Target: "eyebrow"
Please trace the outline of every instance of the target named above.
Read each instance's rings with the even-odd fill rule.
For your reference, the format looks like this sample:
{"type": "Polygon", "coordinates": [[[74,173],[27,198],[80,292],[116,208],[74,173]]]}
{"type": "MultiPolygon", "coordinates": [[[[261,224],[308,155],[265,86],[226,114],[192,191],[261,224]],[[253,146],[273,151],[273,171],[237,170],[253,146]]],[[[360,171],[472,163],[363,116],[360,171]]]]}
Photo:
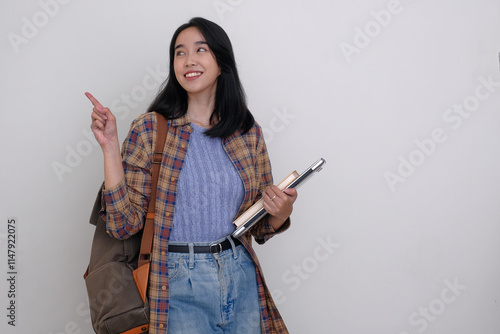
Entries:
{"type": "MultiPolygon", "coordinates": [[[[199,41],[195,42],[195,45],[207,45],[209,44],[205,41],[199,41]]],[[[176,46],[175,46],[174,50],[178,49],[179,48],[184,47],[184,44],[180,44],[176,46]]]]}

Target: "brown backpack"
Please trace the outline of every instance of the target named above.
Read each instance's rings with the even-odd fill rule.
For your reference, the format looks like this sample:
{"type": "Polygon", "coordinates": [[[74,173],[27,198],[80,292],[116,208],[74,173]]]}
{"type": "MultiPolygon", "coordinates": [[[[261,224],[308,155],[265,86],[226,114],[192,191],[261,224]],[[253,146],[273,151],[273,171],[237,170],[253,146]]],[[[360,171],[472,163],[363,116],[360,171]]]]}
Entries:
{"type": "Polygon", "coordinates": [[[157,112],[157,138],[152,170],[152,186],[149,206],[143,230],[127,239],[121,240],[109,236],[106,232],[106,222],[100,217],[102,186],[99,191],[90,218],[90,223],[96,226],[92,244],[89,266],[84,276],[88,295],[92,325],[97,334],[114,334],[123,333],[130,334],[147,333],[149,328],[149,304],[147,298],[147,289],[149,277],[150,259],[154,229],[154,219],[156,192],[163,151],[167,130],[167,120],[157,112]]]}

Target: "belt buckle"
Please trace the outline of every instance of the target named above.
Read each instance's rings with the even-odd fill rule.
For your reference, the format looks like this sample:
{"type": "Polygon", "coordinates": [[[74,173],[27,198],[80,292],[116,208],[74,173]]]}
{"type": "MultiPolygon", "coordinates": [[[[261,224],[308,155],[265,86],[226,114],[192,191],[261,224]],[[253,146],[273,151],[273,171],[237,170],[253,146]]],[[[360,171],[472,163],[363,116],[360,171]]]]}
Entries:
{"type": "Polygon", "coordinates": [[[212,254],[216,254],[222,252],[222,244],[220,243],[218,244],[213,244],[209,246],[210,253],[212,254]],[[219,250],[214,250],[216,251],[211,250],[214,249],[211,247],[217,247],[215,246],[219,246],[219,250]]]}

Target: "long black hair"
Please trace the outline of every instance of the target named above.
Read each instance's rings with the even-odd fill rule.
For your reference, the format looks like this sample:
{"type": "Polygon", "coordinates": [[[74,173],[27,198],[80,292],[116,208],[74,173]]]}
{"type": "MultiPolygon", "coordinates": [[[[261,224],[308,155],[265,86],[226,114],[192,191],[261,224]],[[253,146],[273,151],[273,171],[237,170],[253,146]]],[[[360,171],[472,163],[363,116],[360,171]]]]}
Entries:
{"type": "Polygon", "coordinates": [[[204,133],[209,136],[214,137],[227,138],[237,130],[241,130],[245,134],[254,124],[255,120],[247,106],[244,90],[241,84],[237,70],[232,45],[226,33],[219,25],[200,17],[194,17],[187,23],[180,26],[175,32],[171,40],[169,52],[169,75],[160,91],[148,109],[148,112],[155,111],[160,113],[168,119],[174,119],[186,115],[188,104],[187,93],[177,80],[175,75],[173,63],[174,61],[175,43],[179,34],[184,30],[191,27],[196,27],[203,36],[214,55],[217,63],[221,70],[221,73],[217,80],[214,110],[209,121],[216,124],[204,133]]]}

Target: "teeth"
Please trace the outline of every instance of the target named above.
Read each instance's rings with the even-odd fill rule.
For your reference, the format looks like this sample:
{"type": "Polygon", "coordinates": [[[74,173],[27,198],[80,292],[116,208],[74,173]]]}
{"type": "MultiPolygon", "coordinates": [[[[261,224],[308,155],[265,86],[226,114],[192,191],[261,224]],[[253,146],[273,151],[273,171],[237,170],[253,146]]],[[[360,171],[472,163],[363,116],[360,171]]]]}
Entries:
{"type": "Polygon", "coordinates": [[[185,75],[185,76],[189,78],[190,77],[194,77],[202,74],[200,73],[202,72],[191,72],[193,73],[189,73],[185,75]]]}

